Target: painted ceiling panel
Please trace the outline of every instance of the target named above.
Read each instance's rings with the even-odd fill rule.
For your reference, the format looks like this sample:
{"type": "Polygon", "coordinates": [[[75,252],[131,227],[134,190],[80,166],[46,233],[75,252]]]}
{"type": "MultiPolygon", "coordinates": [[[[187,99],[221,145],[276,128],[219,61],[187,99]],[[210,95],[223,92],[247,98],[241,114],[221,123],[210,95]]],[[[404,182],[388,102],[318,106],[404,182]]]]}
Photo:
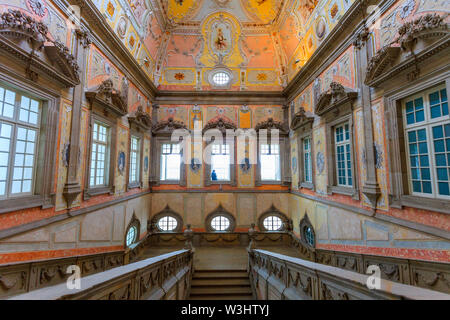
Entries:
{"type": "Polygon", "coordinates": [[[168,90],[210,90],[214,85],[211,80],[216,70],[225,71],[230,78],[227,90],[282,90],[307,61],[350,6],[354,0],[94,0],[96,5],[127,48],[158,88],[168,90]]]}

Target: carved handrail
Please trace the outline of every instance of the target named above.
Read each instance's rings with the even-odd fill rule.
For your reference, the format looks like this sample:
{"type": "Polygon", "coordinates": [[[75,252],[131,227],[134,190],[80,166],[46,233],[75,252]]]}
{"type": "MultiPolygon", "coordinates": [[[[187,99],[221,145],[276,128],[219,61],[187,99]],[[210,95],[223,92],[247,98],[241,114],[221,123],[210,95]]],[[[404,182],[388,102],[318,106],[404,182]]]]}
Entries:
{"type": "MultiPolygon", "coordinates": [[[[450,295],[443,293],[381,279],[379,289],[369,289],[367,285],[370,275],[366,275],[338,268],[262,250],[253,249],[248,251],[249,259],[250,278],[257,297],[261,299],[317,300],[389,299],[390,300],[405,299],[420,300],[424,299],[443,300],[450,300],[450,295]],[[271,296],[267,296],[266,289],[269,283],[272,289],[271,296]]],[[[369,279],[369,283],[374,283],[369,279]]]]}
{"type": "Polygon", "coordinates": [[[175,298],[180,299],[185,299],[189,293],[191,274],[193,267],[193,253],[189,250],[180,250],[119,267],[97,274],[91,275],[80,279],[80,288],[69,289],[66,283],[45,288],[10,298],[10,300],[83,300],[87,299],[94,300],[100,299],[115,300],[139,300],[146,299],[158,300],[170,295],[173,291],[178,292],[175,288],[181,283],[185,285],[182,296],[175,298]]]}

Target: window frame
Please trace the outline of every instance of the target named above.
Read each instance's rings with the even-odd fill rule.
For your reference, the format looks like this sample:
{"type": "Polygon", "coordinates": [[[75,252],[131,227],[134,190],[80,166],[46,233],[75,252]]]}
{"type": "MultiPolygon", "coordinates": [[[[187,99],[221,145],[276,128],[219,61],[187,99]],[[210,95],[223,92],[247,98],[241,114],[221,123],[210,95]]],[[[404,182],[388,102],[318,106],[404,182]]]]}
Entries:
{"type": "Polygon", "coordinates": [[[236,137],[228,138],[224,135],[222,140],[221,145],[229,145],[230,168],[229,169],[230,176],[230,180],[221,180],[213,181],[211,178],[212,169],[211,156],[212,158],[212,145],[215,144],[215,140],[213,139],[204,143],[204,156],[205,160],[204,183],[205,186],[216,185],[227,185],[236,186],[236,137]],[[207,152],[207,150],[211,151],[211,152],[207,152]],[[210,149],[208,147],[211,145],[210,149]]]}
{"type": "MultiPolygon", "coordinates": [[[[409,192],[407,179],[408,175],[408,169],[405,161],[406,157],[404,128],[402,104],[402,100],[414,95],[419,92],[430,89],[444,83],[447,90],[447,95],[450,91],[450,72],[446,72],[436,74],[432,73],[426,76],[416,79],[414,82],[405,84],[404,81],[398,84],[395,90],[386,91],[383,101],[385,107],[386,133],[389,177],[390,181],[389,200],[390,207],[401,209],[405,206],[408,207],[433,211],[448,214],[450,213],[446,208],[448,205],[448,200],[411,195],[409,192]]],[[[395,79],[389,82],[391,88],[394,87],[392,83],[395,79]]]]}
{"type": "Polygon", "coordinates": [[[217,144],[213,142],[212,143],[208,145],[211,145],[210,166],[210,172],[209,177],[211,185],[212,184],[227,184],[231,182],[232,178],[231,172],[232,162],[232,153],[231,148],[232,150],[232,145],[229,143],[225,142],[221,144],[217,144]],[[213,165],[213,157],[216,155],[227,155],[229,159],[228,173],[229,179],[227,180],[212,180],[211,173],[212,175],[213,165]],[[212,149],[213,149],[216,144],[220,147],[220,153],[218,154],[213,153],[212,149]],[[224,153],[223,148],[225,146],[226,146],[228,150],[228,153],[224,153]]]}
{"type": "Polygon", "coordinates": [[[0,116],[0,120],[2,123],[10,125],[12,128],[10,142],[10,149],[8,157],[8,163],[5,184],[5,196],[0,196],[0,201],[3,200],[17,199],[33,195],[35,191],[36,179],[36,168],[39,155],[39,145],[40,139],[42,107],[43,103],[42,101],[24,92],[10,88],[6,86],[2,86],[5,91],[7,90],[15,92],[14,111],[13,119],[0,116]],[[13,164],[16,157],[16,151],[11,152],[17,145],[18,138],[17,136],[19,128],[30,129],[35,130],[36,134],[35,144],[33,156],[32,175],[32,183],[30,192],[23,192],[12,194],[10,194],[12,188],[13,180],[12,178],[15,165],[13,164]],[[21,101],[22,97],[38,101],[39,105],[37,124],[35,125],[21,121],[19,117],[21,101]]]}
{"type": "Polygon", "coordinates": [[[94,107],[91,113],[89,129],[89,134],[87,152],[87,161],[85,177],[85,188],[82,199],[87,200],[94,196],[105,194],[114,194],[115,171],[117,155],[116,154],[117,150],[116,146],[117,128],[116,118],[111,119],[104,115],[97,114],[94,107]],[[103,123],[109,127],[109,163],[108,182],[103,186],[90,187],[90,174],[92,159],[93,128],[95,122],[103,123]]]}
{"type": "Polygon", "coordinates": [[[354,200],[359,200],[358,182],[358,178],[355,163],[356,156],[355,137],[352,109],[350,107],[346,114],[332,121],[327,121],[326,126],[327,154],[328,184],[328,193],[331,194],[336,193],[351,196],[354,200]],[[338,182],[337,172],[336,151],[335,132],[335,128],[348,123],[349,129],[349,136],[352,179],[352,186],[347,186],[339,185],[338,182]]]}
{"type": "MultiPolygon", "coordinates": [[[[291,185],[290,174],[287,170],[291,171],[290,159],[290,155],[289,138],[285,135],[280,132],[279,139],[280,166],[280,180],[261,180],[261,162],[260,151],[262,142],[259,138],[259,132],[258,132],[257,155],[257,164],[255,178],[255,186],[270,185],[291,185]]],[[[267,140],[265,144],[270,144],[271,138],[270,129],[268,129],[267,140]]]]}
{"type": "MultiPolygon", "coordinates": [[[[438,195],[438,183],[435,160],[435,147],[433,141],[433,137],[432,128],[438,124],[444,125],[446,124],[450,124],[450,114],[446,116],[442,116],[431,120],[431,111],[429,98],[429,94],[436,91],[440,91],[443,89],[447,89],[445,84],[441,83],[421,91],[416,94],[406,97],[401,100],[401,108],[403,124],[404,145],[406,157],[407,191],[409,195],[426,198],[441,200],[450,200],[450,195],[438,195]],[[408,132],[421,130],[419,129],[425,129],[427,137],[426,141],[427,147],[430,175],[431,188],[432,192],[430,193],[421,193],[413,191],[410,157],[410,151],[408,145],[408,132]],[[424,98],[423,99],[424,120],[419,123],[407,124],[406,113],[406,102],[408,101],[415,100],[420,97],[424,98]]],[[[447,92],[447,104],[449,103],[448,94],[448,89],[447,92]]]]}
{"type": "Polygon", "coordinates": [[[266,184],[281,184],[282,180],[282,164],[281,147],[281,143],[277,143],[278,149],[278,153],[272,154],[272,145],[271,141],[266,141],[266,143],[262,143],[262,141],[259,141],[258,147],[259,165],[259,175],[261,183],[266,184]],[[269,153],[263,154],[266,155],[278,155],[279,165],[278,163],[279,171],[279,179],[263,179],[262,176],[262,169],[263,171],[262,162],[262,146],[266,144],[269,148],[269,153]]]}
{"type": "Polygon", "coordinates": [[[55,196],[53,192],[56,162],[56,155],[58,151],[57,138],[59,123],[59,110],[61,103],[60,92],[48,87],[38,82],[32,81],[8,72],[0,72],[0,85],[4,88],[26,96],[36,100],[40,101],[40,108],[39,129],[37,139],[36,150],[33,168],[33,175],[35,180],[33,184],[32,192],[25,195],[0,199],[0,214],[29,208],[40,207],[43,209],[54,207],[55,203],[55,196]]]}
{"type": "Polygon", "coordinates": [[[183,165],[183,160],[181,144],[180,142],[165,142],[167,143],[162,143],[159,148],[160,155],[159,158],[160,163],[159,168],[159,177],[160,183],[165,184],[171,184],[178,183],[181,181],[182,177],[182,173],[181,168],[183,165]],[[161,179],[161,169],[163,152],[162,149],[164,145],[170,145],[171,155],[175,153],[173,153],[173,146],[176,145],[180,145],[180,152],[178,153],[180,157],[180,172],[179,179],[161,179]]]}
{"type": "Polygon", "coordinates": [[[163,210],[158,213],[154,215],[150,221],[149,232],[155,233],[178,233],[182,232],[183,227],[184,223],[182,217],[178,213],[171,209],[169,205],[167,205],[163,210]],[[158,223],[160,219],[165,217],[169,217],[173,218],[177,221],[177,225],[175,229],[174,230],[166,231],[159,228],[158,223]]]}
{"type": "Polygon", "coordinates": [[[313,134],[312,130],[303,133],[297,137],[298,162],[299,164],[299,180],[298,187],[313,190],[315,189],[315,169],[313,161],[314,161],[314,147],[313,134]],[[311,181],[306,181],[304,172],[305,168],[304,159],[304,140],[308,138],[310,141],[310,165],[311,181]]]}
{"type": "Polygon", "coordinates": [[[144,151],[143,153],[144,145],[144,136],[140,130],[136,130],[131,127],[129,133],[129,150],[127,170],[127,190],[135,188],[143,188],[143,163],[144,151]],[[138,180],[136,181],[130,181],[130,175],[132,146],[132,138],[135,137],[139,139],[138,146],[139,144],[138,164],[137,176],[138,180]]]}

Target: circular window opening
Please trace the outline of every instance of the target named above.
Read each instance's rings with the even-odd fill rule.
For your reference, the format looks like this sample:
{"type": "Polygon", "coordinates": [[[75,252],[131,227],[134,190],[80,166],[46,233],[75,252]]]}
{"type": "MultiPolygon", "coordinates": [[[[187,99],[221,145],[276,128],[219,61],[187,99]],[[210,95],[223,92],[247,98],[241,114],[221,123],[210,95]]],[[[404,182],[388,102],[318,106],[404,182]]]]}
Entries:
{"type": "Polygon", "coordinates": [[[130,227],[126,235],[126,245],[127,247],[131,245],[136,241],[137,229],[135,226],[131,226],[133,227],[130,227]]]}
{"type": "Polygon", "coordinates": [[[270,216],[266,218],[265,218],[263,222],[263,225],[266,230],[271,231],[279,231],[282,227],[282,221],[279,217],[275,216],[270,216]]]}
{"type": "Polygon", "coordinates": [[[311,245],[309,246],[314,247],[315,243],[315,239],[314,232],[311,227],[307,226],[304,229],[304,233],[305,239],[308,245],[311,245]]]}
{"type": "Polygon", "coordinates": [[[230,221],[227,217],[223,216],[215,216],[211,221],[211,226],[214,230],[219,231],[223,231],[227,230],[230,226],[230,221]]]}
{"type": "Polygon", "coordinates": [[[162,231],[172,231],[176,229],[178,225],[178,223],[176,219],[170,216],[166,216],[159,219],[157,225],[158,223],[158,228],[162,231]]]}
{"type": "Polygon", "coordinates": [[[227,73],[223,72],[218,72],[214,74],[212,79],[214,83],[215,84],[219,86],[223,86],[228,84],[230,80],[230,76],[227,73]]]}

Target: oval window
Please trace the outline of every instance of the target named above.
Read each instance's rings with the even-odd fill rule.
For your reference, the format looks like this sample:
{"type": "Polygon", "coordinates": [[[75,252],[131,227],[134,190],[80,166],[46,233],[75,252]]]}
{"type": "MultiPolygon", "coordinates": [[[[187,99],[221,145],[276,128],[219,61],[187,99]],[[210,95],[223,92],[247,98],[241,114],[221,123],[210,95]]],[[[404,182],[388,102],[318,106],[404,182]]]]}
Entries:
{"type": "Polygon", "coordinates": [[[178,225],[178,223],[176,219],[170,216],[166,216],[161,218],[158,220],[158,228],[162,231],[172,231],[176,229],[178,225]]]}
{"type": "Polygon", "coordinates": [[[230,79],[230,77],[227,73],[223,72],[218,72],[214,74],[212,79],[214,83],[215,84],[219,86],[223,86],[229,83],[230,79]]]}
{"type": "Polygon", "coordinates": [[[269,231],[277,231],[281,229],[282,227],[282,221],[279,217],[275,216],[269,216],[264,219],[263,224],[264,228],[269,231]]]}
{"type": "Polygon", "coordinates": [[[219,231],[223,231],[227,230],[230,226],[230,221],[227,217],[223,216],[215,216],[211,221],[211,226],[214,230],[219,231]]]}
{"type": "Polygon", "coordinates": [[[136,240],[137,230],[135,226],[131,226],[133,227],[130,227],[126,235],[126,245],[127,247],[134,243],[136,240]]]}

